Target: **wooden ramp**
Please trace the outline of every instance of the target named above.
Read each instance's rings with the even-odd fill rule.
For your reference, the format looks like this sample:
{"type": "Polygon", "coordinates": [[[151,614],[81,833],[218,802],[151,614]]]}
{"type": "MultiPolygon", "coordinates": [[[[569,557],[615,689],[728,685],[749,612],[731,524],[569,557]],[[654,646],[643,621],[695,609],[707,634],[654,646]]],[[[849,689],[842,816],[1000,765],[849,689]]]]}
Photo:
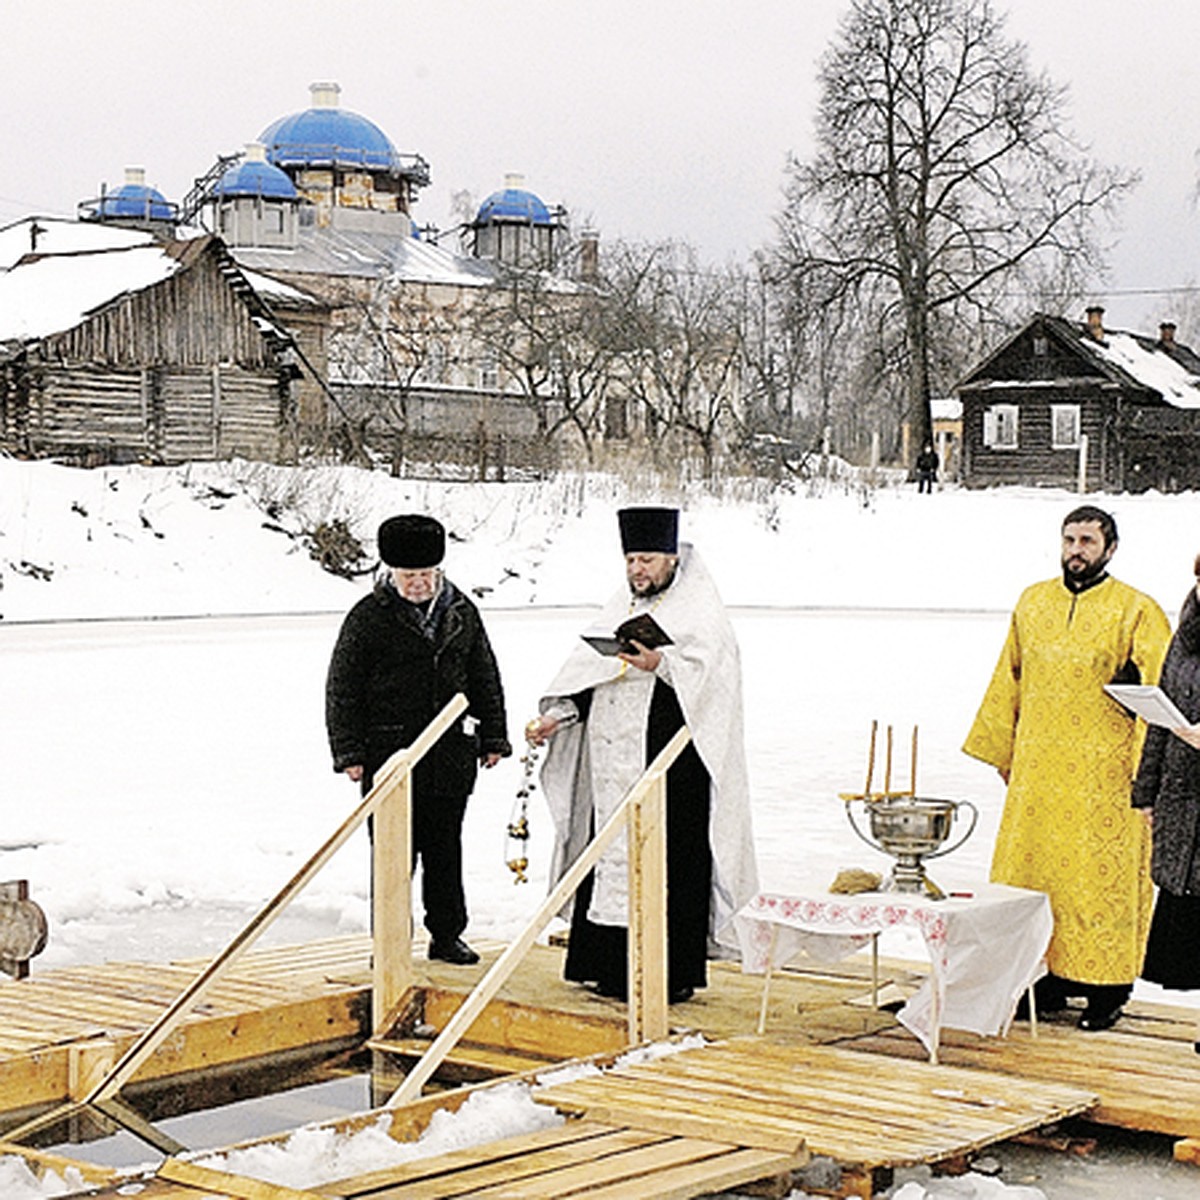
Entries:
{"type": "MultiPolygon", "coordinates": [[[[1095,1096],[1077,1087],[1032,1084],[989,1073],[900,1061],[883,1064],[873,1055],[748,1036],[630,1063],[574,1080],[533,1087],[533,1097],[569,1118],[559,1127],[295,1191],[280,1190],[169,1159],[140,1194],[146,1198],[251,1197],[255,1200],[291,1200],[303,1196],[415,1200],[471,1196],[509,1200],[586,1195],[592,1200],[652,1200],[659,1197],[693,1197],[769,1181],[782,1196],[814,1153],[834,1158],[842,1167],[840,1194],[872,1195],[876,1170],[953,1158],[1090,1107],[1095,1096]]],[[[96,1196],[117,1195],[115,1187],[96,1196]]]]}
{"type": "MultiPolygon", "coordinates": [[[[807,1154],[748,1149],[737,1145],[570,1119],[559,1127],[430,1158],[307,1189],[285,1188],[171,1159],[150,1179],[141,1181],[141,1200],[318,1200],[324,1197],[370,1200],[448,1200],[459,1196],[496,1200],[544,1200],[584,1195],[590,1200],[679,1200],[789,1175],[808,1161],[807,1154]]],[[[121,1196],[118,1183],[89,1194],[99,1198],[121,1196]]]]}
{"type": "Polygon", "coordinates": [[[871,1054],[749,1035],[536,1090],[534,1099],[591,1119],[651,1128],[676,1127],[695,1135],[722,1136],[751,1145],[782,1147],[803,1140],[812,1155],[829,1156],[844,1166],[861,1171],[939,1161],[961,1155],[1092,1107],[1095,1094],[1077,1086],[1032,1083],[993,1073],[898,1060],[884,1063],[871,1054]]]}

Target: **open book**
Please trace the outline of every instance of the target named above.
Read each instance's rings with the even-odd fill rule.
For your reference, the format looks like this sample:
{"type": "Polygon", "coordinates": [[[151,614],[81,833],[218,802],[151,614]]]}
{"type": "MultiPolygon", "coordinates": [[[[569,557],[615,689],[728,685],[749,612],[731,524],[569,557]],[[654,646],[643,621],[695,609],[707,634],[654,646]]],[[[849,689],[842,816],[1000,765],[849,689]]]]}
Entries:
{"type": "Polygon", "coordinates": [[[1106,684],[1104,690],[1126,708],[1149,723],[1171,729],[1190,726],[1191,722],[1186,719],[1167,695],[1157,685],[1127,684],[1106,684]]]}
{"type": "Polygon", "coordinates": [[[614,656],[620,653],[636,653],[635,641],[648,648],[653,649],[673,642],[650,613],[640,613],[624,621],[611,632],[601,629],[588,629],[580,636],[599,653],[614,656]]]}

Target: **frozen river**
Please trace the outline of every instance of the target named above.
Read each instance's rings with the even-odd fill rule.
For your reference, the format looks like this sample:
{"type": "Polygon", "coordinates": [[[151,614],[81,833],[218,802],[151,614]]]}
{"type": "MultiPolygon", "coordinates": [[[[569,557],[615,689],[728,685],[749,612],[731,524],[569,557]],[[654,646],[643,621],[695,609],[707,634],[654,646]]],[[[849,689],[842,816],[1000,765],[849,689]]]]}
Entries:
{"type": "MultiPolygon", "coordinates": [[[[223,946],[326,838],[355,801],[357,791],[330,771],[323,726],[323,675],[342,614],[0,626],[0,878],[25,878],[51,918],[51,945],[33,969],[100,960],[211,954],[223,946]]],[[[755,831],[763,886],[783,890],[801,877],[830,879],[842,865],[886,869],[887,860],[854,837],[837,793],[863,787],[871,720],[896,729],[895,782],[908,780],[911,727],[919,726],[919,790],[924,794],[973,801],[981,811],[979,827],[963,847],[929,868],[940,883],[964,888],[985,877],[1003,792],[997,776],[958,750],[1003,638],[1006,613],[737,610],[733,614],[743,656],[755,831]]],[[[512,937],[543,896],[550,841],[547,818],[537,801],[532,812],[531,883],[517,887],[504,863],[505,831],[521,770],[514,759],[484,775],[468,811],[466,854],[472,937],[512,937]]],[[[1179,1200],[1194,1193],[1196,1169],[1170,1163],[1169,1141],[1112,1137],[1089,1159],[1011,1146],[997,1148],[1007,1184],[1036,1183],[1051,1200],[1133,1196],[1179,1200]]],[[[589,610],[492,611],[485,614],[505,679],[514,736],[589,614],[589,610]]],[[[283,942],[363,930],[367,919],[367,856],[362,837],[340,852],[265,940],[283,942]]],[[[875,781],[882,783],[882,740],[875,781]]]]}
{"type": "MultiPolygon", "coordinates": [[[[4,743],[0,875],[27,878],[55,925],[44,965],[117,957],[207,952],[240,926],[240,917],[275,891],[345,814],[357,793],[330,770],[323,726],[323,675],[342,614],[136,622],[108,621],[0,626],[0,735],[4,743]]],[[[896,780],[908,780],[911,727],[919,726],[919,787],[923,794],[971,799],[982,809],[979,830],[937,873],[951,881],[984,873],[1002,791],[996,778],[958,749],[1004,633],[1004,615],[756,610],[733,612],[743,655],[747,740],[762,884],[783,889],[800,873],[831,876],[841,865],[885,866],[885,859],[855,838],[837,794],[863,786],[871,720],[896,726],[896,780]]],[[[521,770],[514,758],[483,775],[467,815],[468,888],[474,936],[511,936],[543,892],[549,841],[547,819],[538,805],[533,809],[532,884],[516,888],[503,862],[504,832],[521,770]]],[[[585,610],[519,610],[485,614],[505,681],[514,740],[589,612],[585,610]]],[[[307,892],[289,925],[295,933],[316,935],[366,927],[365,850],[352,843],[307,892]]],[[[883,783],[882,733],[875,781],[883,783]]]]}

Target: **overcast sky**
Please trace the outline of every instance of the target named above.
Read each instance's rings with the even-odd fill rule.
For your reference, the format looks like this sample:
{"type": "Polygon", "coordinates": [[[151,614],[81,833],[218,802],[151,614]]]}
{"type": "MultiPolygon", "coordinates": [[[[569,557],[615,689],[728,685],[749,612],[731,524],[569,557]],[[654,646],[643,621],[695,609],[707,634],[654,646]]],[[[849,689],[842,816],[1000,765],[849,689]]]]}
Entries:
{"type": "MultiPolygon", "coordinates": [[[[309,83],[327,79],[341,84],[341,105],[375,121],[401,152],[419,152],[431,165],[433,181],[415,207],[418,222],[449,225],[453,192],[466,189],[478,202],[517,170],[546,203],[565,203],[575,225],[593,224],[604,237],[685,238],[711,259],[740,258],[771,237],[787,155],[810,152],[816,63],[848,5],[842,0],[431,0],[47,0],[34,4],[7,0],[0,8],[0,224],[32,212],[74,214],[76,203],[122,182],[126,165],[144,165],[149,183],[177,202],[220,153],[238,151],[276,118],[309,107],[309,83]]],[[[1101,160],[1142,171],[1143,183],[1128,204],[1106,294],[1110,323],[1149,328],[1178,311],[1180,297],[1162,291],[1200,282],[1200,214],[1193,200],[1200,135],[1200,71],[1195,64],[1200,9],[1174,0],[998,0],[1012,35],[1028,45],[1032,63],[1071,87],[1071,127],[1101,160]]]]}

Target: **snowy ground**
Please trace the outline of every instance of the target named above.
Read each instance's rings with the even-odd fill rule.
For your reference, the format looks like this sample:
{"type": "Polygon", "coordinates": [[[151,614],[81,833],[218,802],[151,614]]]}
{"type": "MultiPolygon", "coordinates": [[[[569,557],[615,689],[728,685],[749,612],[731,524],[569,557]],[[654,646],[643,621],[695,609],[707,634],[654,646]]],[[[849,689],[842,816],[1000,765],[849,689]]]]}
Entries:
{"type": "MultiPolygon", "coordinates": [[[[90,961],[206,954],[221,948],[337,825],[357,793],[329,770],[322,713],[324,671],[341,616],[367,585],[322,573],[294,533],[318,520],[343,517],[366,538],[390,512],[423,509],[441,517],[452,534],[447,571],[461,587],[477,591],[504,675],[514,739],[561,658],[622,574],[613,511],[622,503],[660,500],[609,481],[480,486],[420,484],[342,469],[299,473],[247,465],[85,471],[0,460],[0,879],[26,878],[51,919],[51,942],[34,969],[90,961]]],[[[815,492],[684,497],[683,535],[698,545],[731,608],[743,655],[755,828],[763,886],[784,889],[801,874],[830,879],[840,866],[885,867],[885,859],[854,838],[837,792],[862,786],[870,721],[896,727],[896,776],[907,779],[910,730],[918,725],[920,792],[972,801],[982,812],[978,830],[963,848],[930,868],[940,883],[966,885],[985,876],[1003,793],[996,776],[958,750],[1002,642],[1009,610],[1024,584],[1057,573],[1058,525],[1077,497],[1056,491],[916,492],[830,485],[815,492]]],[[[517,887],[504,864],[504,832],[520,773],[515,759],[484,775],[469,810],[466,849],[472,937],[513,937],[544,895],[549,839],[547,817],[534,804],[531,884],[517,887]]],[[[1173,618],[1190,583],[1196,496],[1111,497],[1123,539],[1113,572],[1156,597],[1173,618]]],[[[341,851],[267,940],[290,941],[366,928],[367,854],[362,839],[341,851]]],[[[1126,1194],[1175,1196],[1156,1180],[1153,1191],[1123,1184],[1126,1194]]],[[[1102,1195],[1076,1186],[1049,1196],[1102,1195]]]]}

